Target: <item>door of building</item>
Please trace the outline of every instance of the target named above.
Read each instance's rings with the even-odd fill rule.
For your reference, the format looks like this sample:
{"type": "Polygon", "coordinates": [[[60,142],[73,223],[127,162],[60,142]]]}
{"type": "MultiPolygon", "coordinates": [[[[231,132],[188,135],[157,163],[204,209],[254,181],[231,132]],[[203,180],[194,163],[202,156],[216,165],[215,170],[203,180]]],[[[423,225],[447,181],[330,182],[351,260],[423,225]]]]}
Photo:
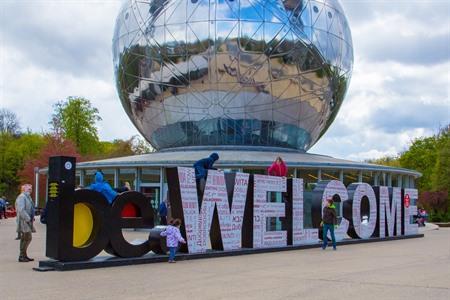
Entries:
{"type": "Polygon", "coordinates": [[[160,202],[160,187],[150,186],[141,186],[140,190],[143,195],[147,198],[150,203],[151,207],[153,208],[155,220],[155,225],[158,225],[159,223],[158,210],[160,202]]]}

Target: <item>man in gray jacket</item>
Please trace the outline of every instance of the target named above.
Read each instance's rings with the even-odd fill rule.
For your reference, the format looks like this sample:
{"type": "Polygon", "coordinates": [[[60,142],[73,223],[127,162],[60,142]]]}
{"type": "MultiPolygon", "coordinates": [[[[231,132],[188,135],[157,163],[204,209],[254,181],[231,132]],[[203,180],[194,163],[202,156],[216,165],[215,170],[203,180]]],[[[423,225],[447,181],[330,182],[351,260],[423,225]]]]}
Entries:
{"type": "Polygon", "coordinates": [[[18,260],[20,262],[26,262],[33,261],[34,259],[27,257],[27,249],[32,239],[32,232],[34,232],[34,228],[33,224],[34,220],[34,205],[31,196],[32,189],[32,185],[28,184],[24,184],[21,189],[22,193],[17,197],[16,202],[18,221],[18,231],[21,235],[20,244],[20,254],[18,260]]]}

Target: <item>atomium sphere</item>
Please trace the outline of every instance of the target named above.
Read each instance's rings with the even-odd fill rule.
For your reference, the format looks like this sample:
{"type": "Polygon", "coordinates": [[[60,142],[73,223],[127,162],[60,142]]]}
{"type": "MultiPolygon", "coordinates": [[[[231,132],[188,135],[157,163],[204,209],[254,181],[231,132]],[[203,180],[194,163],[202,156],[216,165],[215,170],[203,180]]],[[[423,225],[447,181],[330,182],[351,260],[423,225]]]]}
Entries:
{"type": "Polygon", "coordinates": [[[138,130],[157,149],[191,146],[222,145],[269,147],[278,147],[299,150],[307,150],[322,136],[334,119],[343,101],[351,76],[353,61],[353,50],[350,29],[340,3],[335,0],[130,0],[125,2],[117,18],[113,40],[113,55],[117,89],[124,108],[138,130]]]}

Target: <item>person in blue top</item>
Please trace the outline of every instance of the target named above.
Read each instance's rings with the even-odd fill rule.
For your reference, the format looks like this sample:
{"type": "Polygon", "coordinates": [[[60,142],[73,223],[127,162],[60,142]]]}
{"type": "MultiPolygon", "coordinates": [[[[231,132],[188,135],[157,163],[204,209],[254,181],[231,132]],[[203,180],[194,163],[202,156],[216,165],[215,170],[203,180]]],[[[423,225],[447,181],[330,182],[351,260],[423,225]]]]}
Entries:
{"type": "Polygon", "coordinates": [[[90,185],[90,189],[94,190],[103,194],[109,203],[112,204],[112,203],[117,195],[117,192],[113,190],[109,184],[105,181],[104,180],[103,175],[101,171],[97,171],[95,174],[95,183],[94,183],[90,185]]]}
{"type": "Polygon", "coordinates": [[[196,180],[199,181],[202,179],[206,180],[207,176],[207,170],[217,170],[217,168],[214,168],[213,165],[219,158],[219,155],[216,153],[212,153],[209,157],[201,159],[194,163],[193,168],[194,166],[195,172],[196,180]]]}
{"type": "Polygon", "coordinates": [[[6,213],[7,203],[6,198],[7,197],[4,196],[0,197],[0,219],[2,218],[2,214],[4,218],[7,219],[6,213]]]}
{"type": "Polygon", "coordinates": [[[197,191],[199,206],[200,208],[203,196],[204,188],[206,184],[207,172],[207,170],[216,170],[218,169],[213,167],[214,163],[219,159],[219,155],[216,153],[212,153],[209,157],[201,159],[194,163],[195,175],[197,187],[197,191]]]}
{"type": "Polygon", "coordinates": [[[159,206],[160,224],[161,225],[167,225],[167,216],[168,212],[166,203],[164,202],[166,201],[162,201],[159,206]]]}

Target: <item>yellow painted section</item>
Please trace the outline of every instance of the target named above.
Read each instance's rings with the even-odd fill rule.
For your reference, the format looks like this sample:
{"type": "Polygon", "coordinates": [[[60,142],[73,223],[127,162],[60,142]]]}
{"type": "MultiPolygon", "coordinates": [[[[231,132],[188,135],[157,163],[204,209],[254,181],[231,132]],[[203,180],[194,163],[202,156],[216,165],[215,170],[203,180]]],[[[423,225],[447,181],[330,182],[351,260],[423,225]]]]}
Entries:
{"type": "Polygon", "coordinates": [[[90,208],[86,205],[82,203],[77,203],[74,207],[74,224],[73,229],[74,227],[73,238],[73,246],[80,248],[85,246],[89,239],[93,230],[93,216],[90,208]]]}

